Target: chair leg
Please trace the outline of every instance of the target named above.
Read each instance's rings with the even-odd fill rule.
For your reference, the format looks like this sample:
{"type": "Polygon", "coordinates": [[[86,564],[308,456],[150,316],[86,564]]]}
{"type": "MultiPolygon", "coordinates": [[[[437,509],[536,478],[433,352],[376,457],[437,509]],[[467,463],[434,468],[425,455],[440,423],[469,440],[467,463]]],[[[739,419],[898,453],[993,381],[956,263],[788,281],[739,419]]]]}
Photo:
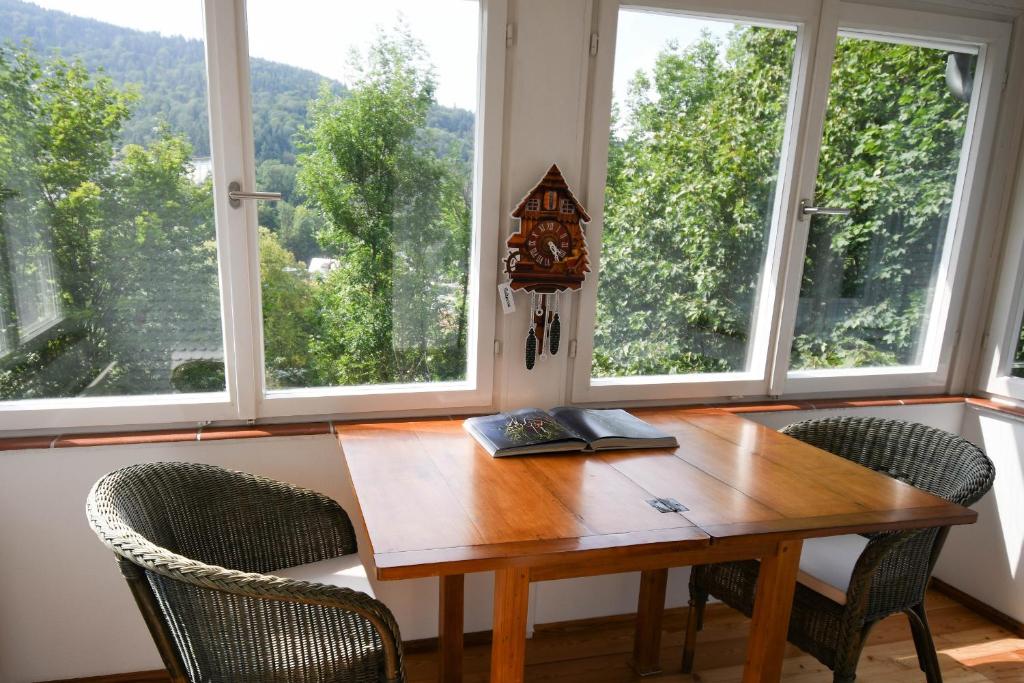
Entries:
{"type": "Polygon", "coordinates": [[[833,672],[833,683],[853,683],[856,679],[856,671],[862,651],[871,630],[876,622],[870,622],[865,624],[855,636],[856,640],[849,643],[847,647],[840,649],[836,654],[836,660],[833,672]]]}
{"type": "Polygon", "coordinates": [[[689,605],[682,661],[682,672],[687,673],[692,673],[693,669],[697,632],[703,629],[703,615],[708,595],[702,591],[696,590],[691,586],[691,597],[689,601],[689,605]]]}
{"type": "Polygon", "coordinates": [[[921,670],[925,673],[927,683],[942,683],[941,672],[933,639],[925,610],[923,602],[905,611],[910,623],[921,670]]]}

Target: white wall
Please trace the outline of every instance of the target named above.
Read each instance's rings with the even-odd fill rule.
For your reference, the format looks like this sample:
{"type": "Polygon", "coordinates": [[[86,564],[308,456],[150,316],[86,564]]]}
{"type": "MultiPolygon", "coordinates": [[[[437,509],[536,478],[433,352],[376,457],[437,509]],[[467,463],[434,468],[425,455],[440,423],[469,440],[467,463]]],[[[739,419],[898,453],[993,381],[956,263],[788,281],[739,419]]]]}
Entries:
{"type": "MultiPolygon", "coordinates": [[[[358,531],[361,527],[336,441],[330,435],[231,441],[21,451],[0,454],[0,549],[0,681],[15,683],[160,668],[160,661],[112,558],[87,527],[83,504],[90,486],[105,472],[136,462],[170,460],[205,462],[256,473],[322,491],[340,502],[352,514],[358,531]]],[[[938,576],[1018,619],[1024,619],[1024,579],[1021,575],[1024,499],[1021,457],[1024,423],[968,408],[960,404],[756,414],[747,417],[773,427],[825,413],[872,414],[916,421],[958,432],[963,420],[966,436],[985,446],[999,471],[995,491],[978,506],[982,519],[974,526],[953,533],[938,569],[938,576]]],[[[529,624],[542,623],[635,611],[639,575],[621,575],[534,584],[529,624]]],[[[406,640],[436,636],[437,602],[436,579],[377,583],[378,596],[395,612],[406,640]]],[[[473,632],[490,628],[492,575],[476,574],[467,578],[466,629],[473,632]]],[[[688,569],[671,571],[668,605],[685,605],[688,569]]]]}
{"type": "MultiPolygon", "coordinates": [[[[91,485],[104,473],[133,463],[164,460],[202,462],[247,471],[318,490],[339,501],[352,516],[362,549],[368,548],[337,442],[331,435],[247,440],[19,451],[0,454],[0,479],[5,489],[0,501],[0,650],[0,681],[11,683],[89,676],[161,668],[160,659],[111,555],[98,541],[85,520],[84,502],[91,485]]],[[[639,580],[635,574],[534,584],[530,624],[634,611],[639,580]]],[[[437,580],[425,579],[395,582],[375,582],[378,595],[396,614],[404,639],[432,638],[437,632],[437,580]]],[[[493,577],[489,572],[466,577],[466,630],[478,631],[490,629],[493,577]]],[[[686,604],[686,570],[674,570],[670,587],[670,605],[686,604]]]]}
{"type": "Polygon", "coordinates": [[[979,513],[979,522],[971,526],[957,527],[952,530],[935,572],[936,576],[1018,620],[1024,622],[1024,420],[973,406],[966,406],[961,435],[982,447],[995,464],[996,474],[993,490],[974,507],[979,513]]]}

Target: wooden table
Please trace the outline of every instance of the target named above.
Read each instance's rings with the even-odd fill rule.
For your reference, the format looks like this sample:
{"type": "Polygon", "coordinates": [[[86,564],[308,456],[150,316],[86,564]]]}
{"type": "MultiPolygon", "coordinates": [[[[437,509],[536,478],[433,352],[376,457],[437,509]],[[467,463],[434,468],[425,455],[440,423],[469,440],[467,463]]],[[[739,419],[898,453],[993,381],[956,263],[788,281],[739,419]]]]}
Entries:
{"type": "Polygon", "coordinates": [[[378,580],[440,576],[441,681],[461,681],[464,573],[495,571],[491,681],[510,682],[523,680],[529,582],[639,570],[642,574],[633,666],[641,673],[656,671],[668,567],[757,558],[762,560],[743,681],[779,681],[802,540],[810,537],[974,522],[976,513],[739,417],[711,409],[648,409],[631,411],[679,439],[679,449],[615,451],[586,455],[566,454],[493,459],[479,446],[456,419],[357,424],[338,427],[338,435],[372,549],[378,580]],[[675,498],[688,510],[660,513],[647,502],[654,498],[675,498]]]}

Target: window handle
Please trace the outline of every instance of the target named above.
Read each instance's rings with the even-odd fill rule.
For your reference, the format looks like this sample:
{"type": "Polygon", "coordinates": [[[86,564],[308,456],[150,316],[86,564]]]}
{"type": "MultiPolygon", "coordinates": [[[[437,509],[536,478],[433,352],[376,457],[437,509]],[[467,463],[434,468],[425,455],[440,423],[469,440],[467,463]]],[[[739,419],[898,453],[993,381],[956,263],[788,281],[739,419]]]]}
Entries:
{"type": "Polygon", "coordinates": [[[283,195],[278,192],[245,192],[241,191],[241,184],[237,181],[233,181],[229,184],[228,191],[229,203],[232,208],[238,208],[241,204],[241,200],[255,200],[278,201],[283,199],[283,195]]]}
{"type": "Polygon", "coordinates": [[[812,206],[810,200],[804,199],[800,201],[800,213],[798,216],[799,220],[805,220],[805,216],[822,215],[826,215],[845,216],[851,214],[851,209],[847,208],[831,207],[824,207],[812,206]]]}

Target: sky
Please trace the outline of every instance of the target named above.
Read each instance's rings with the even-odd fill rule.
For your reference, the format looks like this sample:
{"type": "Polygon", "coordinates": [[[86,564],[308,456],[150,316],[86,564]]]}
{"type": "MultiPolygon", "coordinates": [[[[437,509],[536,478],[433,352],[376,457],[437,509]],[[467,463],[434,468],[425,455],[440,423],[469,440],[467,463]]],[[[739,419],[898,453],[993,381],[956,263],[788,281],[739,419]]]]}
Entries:
{"type": "MultiPolygon", "coordinates": [[[[438,72],[437,101],[443,105],[476,110],[478,7],[474,0],[372,0],[345,0],[329,2],[322,0],[247,0],[250,55],[303,68],[349,84],[354,78],[348,60],[352,46],[364,50],[381,28],[392,28],[400,14],[424,44],[438,72]]],[[[624,99],[629,81],[638,69],[650,70],[659,51],[673,38],[683,46],[697,39],[703,29],[722,36],[732,27],[730,23],[700,20],[684,16],[622,9],[619,21],[613,86],[616,102],[624,99]]],[[[131,0],[32,0],[36,5],[135,29],[199,39],[203,36],[201,0],[156,3],[131,0]]]]}
{"type": "Polygon", "coordinates": [[[712,35],[724,37],[734,24],[730,22],[703,20],[678,14],[622,9],[619,14],[613,82],[613,96],[621,111],[625,111],[622,105],[626,96],[629,83],[640,69],[650,73],[658,55],[672,39],[683,47],[698,40],[703,29],[709,31],[712,35]]]}

